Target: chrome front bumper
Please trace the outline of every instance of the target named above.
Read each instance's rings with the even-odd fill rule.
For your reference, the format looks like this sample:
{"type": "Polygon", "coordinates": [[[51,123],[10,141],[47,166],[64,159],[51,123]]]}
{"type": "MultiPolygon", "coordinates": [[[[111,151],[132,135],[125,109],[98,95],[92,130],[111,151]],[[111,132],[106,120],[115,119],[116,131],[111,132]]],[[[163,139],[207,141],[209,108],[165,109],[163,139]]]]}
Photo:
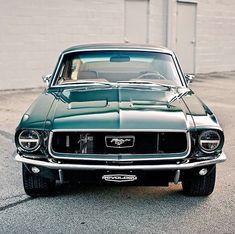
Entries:
{"type": "Polygon", "coordinates": [[[17,154],[16,153],[15,159],[16,161],[32,165],[45,167],[50,169],[54,169],[59,170],[57,169],[66,170],[186,170],[198,167],[201,167],[215,164],[223,162],[226,160],[226,155],[222,152],[219,157],[214,159],[195,162],[187,162],[176,164],[150,165],[98,165],[92,164],[94,165],[78,164],[67,164],[54,162],[35,160],[37,159],[32,159],[26,158],[17,154]]]}

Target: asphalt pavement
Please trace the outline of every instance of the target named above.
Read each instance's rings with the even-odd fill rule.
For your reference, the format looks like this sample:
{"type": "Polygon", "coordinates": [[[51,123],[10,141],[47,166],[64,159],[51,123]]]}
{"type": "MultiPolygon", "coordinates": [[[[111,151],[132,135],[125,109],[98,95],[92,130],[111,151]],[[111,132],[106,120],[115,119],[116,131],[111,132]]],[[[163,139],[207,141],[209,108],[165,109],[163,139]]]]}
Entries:
{"type": "Polygon", "coordinates": [[[13,141],[14,131],[22,115],[41,91],[41,89],[16,90],[0,91],[0,212],[0,234],[11,233],[97,233],[223,233],[235,233],[235,123],[234,119],[235,107],[235,72],[226,72],[224,73],[214,73],[198,75],[190,86],[195,92],[217,115],[225,132],[225,145],[224,150],[228,158],[226,162],[217,166],[217,179],[214,193],[208,197],[186,197],[181,192],[181,185],[172,184],[168,187],[130,187],[124,186],[118,187],[112,186],[70,185],[58,186],[55,195],[51,197],[37,198],[33,199],[24,194],[22,183],[21,172],[21,165],[13,160],[15,148],[13,141]]]}

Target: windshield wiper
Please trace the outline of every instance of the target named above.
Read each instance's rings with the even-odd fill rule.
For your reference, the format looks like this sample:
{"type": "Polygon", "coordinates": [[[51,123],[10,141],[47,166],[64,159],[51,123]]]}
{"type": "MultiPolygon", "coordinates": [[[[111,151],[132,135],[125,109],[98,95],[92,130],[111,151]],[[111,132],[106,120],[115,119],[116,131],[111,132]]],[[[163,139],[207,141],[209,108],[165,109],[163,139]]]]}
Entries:
{"type": "Polygon", "coordinates": [[[82,81],[77,81],[65,83],[60,84],[63,85],[67,86],[72,85],[87,85],[92,86],[96,85],[94,86],[98,85],[96,86],[100,85],[107,86],[112,86],[112,84],[108,82],[105,82],[101,81],[103,82],[93,81],[84,81],[80,80],[82,81]]]}
{"type": "Polygon", "coordinates": [[[117,81],[117,83],[131,84],[135,84],[139,85],[140,84],[156,86],[164,87],[169,89],[169,90],[176,87],[175,85],[162,84],[162,83],[155,82],[149,81],[137,80],[134,80],[130,81],[117,81]]]}

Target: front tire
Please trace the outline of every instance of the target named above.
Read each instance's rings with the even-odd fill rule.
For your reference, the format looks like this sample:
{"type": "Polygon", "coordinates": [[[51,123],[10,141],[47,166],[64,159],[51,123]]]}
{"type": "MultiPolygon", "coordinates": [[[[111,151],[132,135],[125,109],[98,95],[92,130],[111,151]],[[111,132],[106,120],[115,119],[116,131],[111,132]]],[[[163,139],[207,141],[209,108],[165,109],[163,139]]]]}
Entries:
{"type": "Polygon", "coordinates": [[[213,192],[215,184],[216,176],[216,166],[213,166],[209,172],[204,176],[198,176],[200,175],[189,177],[191,178],[187,178],[188,176],[188,175],[183,178],[182,180],[183,192],[185,195],[192,196],[207,196],[211,194],[213,192]]]}
{"type": "Polygon", "coordinates": [[[22,168],[23,182],[24,189],[26,194],[32,197],[45,196],[51,195],[53,193],[55,186],[55,181],[48,178],[46,178],[36,175],[29,171],[29,170],[25,164],[22,164],[22,168]]]}

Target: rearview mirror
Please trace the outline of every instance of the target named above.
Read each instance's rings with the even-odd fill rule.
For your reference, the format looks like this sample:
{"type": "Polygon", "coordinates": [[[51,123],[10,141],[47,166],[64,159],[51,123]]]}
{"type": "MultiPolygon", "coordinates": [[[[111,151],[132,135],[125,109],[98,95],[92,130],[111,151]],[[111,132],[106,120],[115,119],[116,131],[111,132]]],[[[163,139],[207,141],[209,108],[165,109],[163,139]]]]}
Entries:
{"type": "Polygon", "coordinates": [[[129,62],[130,61],[130,57],[127,55],[122,55],[120,54],[118,55],[113,56],[110,58],[110,62],[129,62]]]}
{"type": "Polygon", "coordinates": [[[195,77],[195,75],[191,74],[186,74],[185,77],[187,84],[188,85],[192,82],[195,77]]]}
{"type": "Polygon", "coordinates": [[[47,74],[49,75],[42,76],[42,79],[44,83],[45,83],[47,88],[49,87],[50,80],[52,76],[52,74],[47,74]]]}

